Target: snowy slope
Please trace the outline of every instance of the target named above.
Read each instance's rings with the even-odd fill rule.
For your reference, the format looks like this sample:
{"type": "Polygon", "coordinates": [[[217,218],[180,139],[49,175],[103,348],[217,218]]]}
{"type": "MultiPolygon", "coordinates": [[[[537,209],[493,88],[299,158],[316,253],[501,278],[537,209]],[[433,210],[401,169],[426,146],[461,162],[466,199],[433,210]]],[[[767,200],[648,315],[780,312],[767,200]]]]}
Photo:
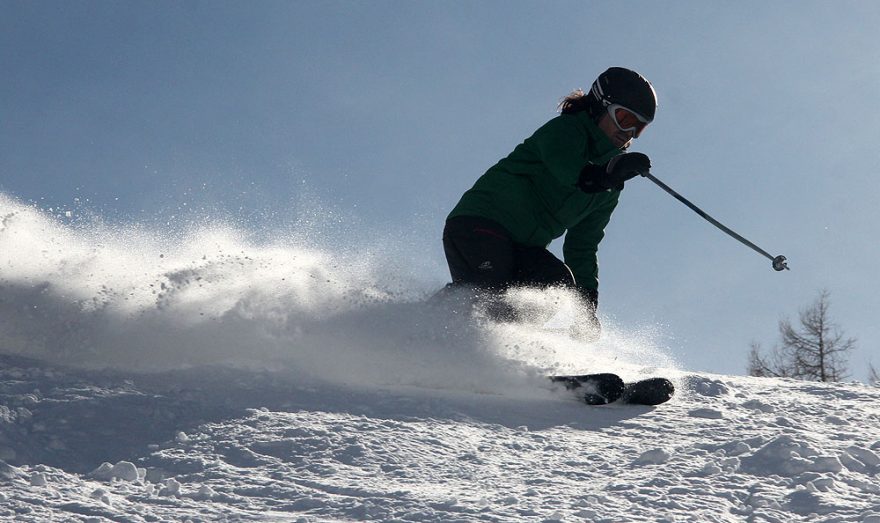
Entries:
{"type": "Polygon", "coordinates": [[[446,391],[302,388],[279,374],[226,369],[182,371],[144,376],[66,371],[5,357],[2,375],[2,457],[16,466],[3,467],[1,517],[26,521],[91,519],[95,521],[224,520],[330,521],[341,520],[462,521],[560,520],[565,521],[880,521],[880,435],[876,406],[880,392],[860,385],[826,385],[715,376],[681,376],[684,394],[663,407],[585,407],[563,398],[513,398],[446,391]]]}
{"type": "MultiPolygon", "coordinates": [[[[193,230],[170,238],[155,231],[90,224],[76,229],[0,195],[0,519],[22,521],[726,521],[880,521],[880,390],[857,384],[822,384],[688,373],[652,341],[652,333],[619,333],[609,318],[603,340],[591,346],[573,341],[561,331],[470,321],[457,311],[425,304],[419,295],[401,291],[412,285],[406,273],[376,253],[315,247],[295,234],[274,245],[254,244],[229,227],[193,230]],[[660,374],[674,378],[680,392],[670,403],[656,408],[628,406],[586,407],[548,384],[543,374],[599,369],[619,372],[627,379],[660,374]]],[[[565,325],[566,295],[542,299],[526,292],[516,299],[539,312],[562,311],[555,321],[565,325]]]]}

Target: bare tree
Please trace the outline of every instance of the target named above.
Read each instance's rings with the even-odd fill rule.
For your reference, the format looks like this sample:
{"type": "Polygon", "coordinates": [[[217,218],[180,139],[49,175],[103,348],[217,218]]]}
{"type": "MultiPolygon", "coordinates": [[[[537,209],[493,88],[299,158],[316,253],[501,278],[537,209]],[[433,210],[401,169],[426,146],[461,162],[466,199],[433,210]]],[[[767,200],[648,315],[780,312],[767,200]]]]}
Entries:
{"type": "Polygon", "coordinates": [[[814,303],[800,312],[799,323],[797,329],[788,319],[780,320],[779,325],[781,345],[774,348],[767,357],[763,355],[760,346],[756,343],[752,343],[749,359],[748,371],[751,376],[788,377],[805,380],[826,382],[839,381],[847,377],[846,354],[855,347],[856,339],[846,338],[829,316],[830,294],[827,290],[822,290],[814,303]]]}
{"type": "Polygon", "coordinates": [[[752,342],[747,369],[750,376],[763,377],[791,377],[792,370],[790,369],[785,357],[778,347],[774,347],[768,356],[763,355],[761,345],[756,342],[752,342]]]}

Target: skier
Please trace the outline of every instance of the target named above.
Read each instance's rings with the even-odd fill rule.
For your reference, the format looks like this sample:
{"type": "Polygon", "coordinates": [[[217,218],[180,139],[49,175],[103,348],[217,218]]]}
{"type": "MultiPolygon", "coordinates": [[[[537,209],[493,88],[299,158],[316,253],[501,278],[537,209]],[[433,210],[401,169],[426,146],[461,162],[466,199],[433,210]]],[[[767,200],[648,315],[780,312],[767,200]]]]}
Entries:
{"type": "Polygon", "coordinates": [[[510,318],[512,313],[497,298],[510,286],[564,287],[576,289],[584,301],[586,314],[574,327],[575,334],[587,339],[598,339],[600,326],[596,316],[598,301],[598,272],[597,249],[626,181],[650,169],[650,159],[642,153],[624,152],[654,118],[657,105],[656,94],[651,84],[639,74],[626,68],[612,67],[598,76],[588,93],[576,89],[559,104],[560,115],[550,120],[478,179],[473,187],[465,193],[448,216],[443,234],[443,245],[452,278],[451,288],[467,286],[485,291],[497,317],[510,318]],[[564,263],[547,250],[549,242],[565,234],[564,263]]]}

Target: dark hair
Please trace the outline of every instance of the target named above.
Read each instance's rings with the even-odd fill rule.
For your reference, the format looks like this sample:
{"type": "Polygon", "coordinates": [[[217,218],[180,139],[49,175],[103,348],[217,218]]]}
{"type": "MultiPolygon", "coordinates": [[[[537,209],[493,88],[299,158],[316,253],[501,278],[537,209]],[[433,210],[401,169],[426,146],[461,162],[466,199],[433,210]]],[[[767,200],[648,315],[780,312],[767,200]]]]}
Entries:
{"type": "Polygon", "coordinates": [[[595,120],[602,114],[602,106],[589,92],[585,92],[581,89],[576,89],[569,94],[559,103],[558,108],[561,114],[572,114],[585,111],[595,120]]]}
{"type": "Polygon", "coordinates": [[[582,111],[587,110],[589,102],[588,103],[587,94],[581,89],[576,89],[566,96],[558,105],[558,109],[561,114],[571,114],[582,111]]]}

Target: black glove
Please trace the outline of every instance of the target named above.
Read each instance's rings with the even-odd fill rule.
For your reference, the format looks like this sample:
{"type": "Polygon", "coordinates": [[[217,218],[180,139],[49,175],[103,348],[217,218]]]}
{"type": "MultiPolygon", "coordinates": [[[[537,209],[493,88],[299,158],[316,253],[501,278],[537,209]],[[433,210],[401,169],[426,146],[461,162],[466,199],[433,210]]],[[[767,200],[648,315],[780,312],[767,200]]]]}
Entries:
{"type": "Polygon", "coordinates": [[[648,156],[642,153],[633,152],[620,154],[614,157],[605,165],[588,164],[582,170],[578,182],[578,187],[586,193],[595,193],[616,190],[623,190],[624,182],[638,175],[643,175],[650,171],[651,164],[648,156]]]}
{"type": "Polygon", "coordinates": [[[598,289],[592,289],[580,288],[579,293],[585,305],[586,305],[593,310],[594,314],[597,309],[598,305],[598,289]]]}

